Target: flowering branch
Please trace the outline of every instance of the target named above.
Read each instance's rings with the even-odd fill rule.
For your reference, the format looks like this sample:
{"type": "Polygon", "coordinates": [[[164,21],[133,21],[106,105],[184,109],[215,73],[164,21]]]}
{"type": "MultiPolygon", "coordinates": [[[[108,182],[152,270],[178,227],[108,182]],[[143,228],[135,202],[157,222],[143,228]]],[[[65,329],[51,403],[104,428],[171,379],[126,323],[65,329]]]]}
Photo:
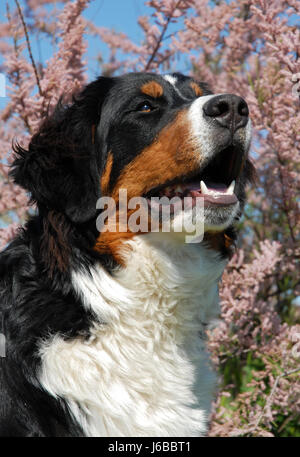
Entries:
{"type": "Polygon", "coordinates": [[[258,428],[261,421],[265,414],[267,409],[271,407],[274,395],[276,390],[278,386],[278,384],[281,378],[287,377],[293,374],[300,372],[300,368],[296,368],[285,372],[277,376],[271,391],[268,397],[261,413],[258,417],[254,425],[250,430],[249,428],[249,432],[253,433],[258,428]]]}
{"type": "Polygon", "coordinates": [[[38,74],[34,59],[32,53],[29,38],[27,29],[22,11],[19,3],[18,0],[15,0],[20,18],[22,22],[23,27],[26,39],[28,51],[33,68],[36,80],[40,95],[43,96],[43,95],[38,74]]]}
{"type": "Polygon", "coordinates": [[[162,29],[161,33],[158,39],[155,47],[149,59],[144,68],[145,73],[149,70],[152,63],[161,45],[170,22],[173,17],[174,13],[179,7],[182,2],[182,0],[178,0],[169,14],[162,29]]]}

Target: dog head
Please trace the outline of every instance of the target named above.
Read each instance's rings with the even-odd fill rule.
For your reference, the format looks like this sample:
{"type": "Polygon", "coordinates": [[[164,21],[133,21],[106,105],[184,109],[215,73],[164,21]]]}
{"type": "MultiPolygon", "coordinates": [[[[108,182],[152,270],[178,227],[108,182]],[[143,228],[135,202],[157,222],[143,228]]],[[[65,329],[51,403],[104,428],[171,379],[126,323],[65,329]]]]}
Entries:
{"type": "MultiPolygon", "coordinates": [[[[205,85],[180,74],[162,76],[146,73],[132,73],[120,77],[108,78],[101,77],[87,86],[70,106],[59,105],[52,116],[47,119],[31,140],[27,151],[16,145],[17,157],[11,170],[15,181],[30,192],[40,211],[53,211],[64,215],[72,224],[80,225],[97,219],[96,205],[100,197],[112,197],[118,209],[120,190],[126,189],[128,200],[135,197],[143,197],[149,202],[148,209],[152,208],[152,198],[166,196],[170,198],[175,196],[182,200],[189,195],[193,199],[202,198],[204,203],[204,223],[206,232],[225,232],[241,214],[245,198],[245,186],[254,171],[248,158],[251,136],[251,125],[247,104],[241,97],[231,94],[212,94],[205,85]]],[[[94,248],[102,253],[115,251],[123,239],[135,235],[128,230],[121,234],[118,230],[112,234],[98,234],[94,248]]]]}

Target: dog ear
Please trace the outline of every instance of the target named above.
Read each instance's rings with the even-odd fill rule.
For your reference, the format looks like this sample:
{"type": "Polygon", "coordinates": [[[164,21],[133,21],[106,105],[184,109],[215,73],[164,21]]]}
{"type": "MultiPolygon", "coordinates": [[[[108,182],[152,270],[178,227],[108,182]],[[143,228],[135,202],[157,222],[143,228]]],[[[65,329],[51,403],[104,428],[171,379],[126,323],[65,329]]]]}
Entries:
{"type": "Polygon", "coordinates": [[[100,195],[100,179],[99,172],[101,151],[99,151],[100,146],[97,140],[96,130],[100,120],[102,104],[112,84],[113,78],[100,77],[94,82],[90,84],[74,99],[71,105],[64,107],[60,100],[53,114],[44,121],[39,130],[32,138],[27,151],[17,144],[13,146],[16,156],[10,173],[15,182],[30,192],[32,201],[37,203],[39,210],[54,210],[65,214],[75,223],[83,223],[96,216],[96,203],[100,195]]]}

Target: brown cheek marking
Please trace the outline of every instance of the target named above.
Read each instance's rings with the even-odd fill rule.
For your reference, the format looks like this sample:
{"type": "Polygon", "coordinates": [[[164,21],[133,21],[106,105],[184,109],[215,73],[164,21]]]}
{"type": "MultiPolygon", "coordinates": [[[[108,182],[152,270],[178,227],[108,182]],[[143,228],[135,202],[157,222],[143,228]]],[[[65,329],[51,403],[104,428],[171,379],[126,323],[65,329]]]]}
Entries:
{"type": "Polygon", "coordinates": [[[194,91],[197,97],[199,97],[203,95],[203,91],[202,90],[197,83],[193,82],[191,82],[190,85],[191,87],[194,91]]]}
{"type": "Polygon", "coordinates": [[[154,98],[157,98],[162,96],[163,94],[163,88],[160,84],[155,81],[151,81],[149,82],[144,84],[141,88],[141,92],[154,98]]]}
{"type": "Polygon", "coordinates": [[[103,195],[107,194],[109,186],[110,177],[113,163],[113,157],[111,152],[109,152],[108,158],[106,164],[104,172],[102,175],[101,182],[101,190],[103,195]]]}
{"type": "Polygon", "coordinates": [[[204,241],[209,247],[210,248],[222,254],[229,256],[227,257],[231,257],[233,253],[235,245],[235,241],[229,236],[226,233],[222,232],[206,232],[204,236],[204,241]]]}
{"type": "Polygon", "coordinates": [[[190,122],[188,119],[186,110],[180,112],[172,123],[163,129],[159,135],[153,143],[142,151],[122,172],[117,182],[112,195],[117,199],[119,188],[126,188],[128,193],[128,198],[135,196],[141,196],[146,193],[152,188],[164,183],[177,177],[191,173],[198,169],[200,163],[199,156],[199,151],[197,147],[194,143],[190,141],[190,122]]]}
{"type": "MultiPolygon", "coordinates": [[[[127,196],[128,200],[135,196],[142,196],[152,188],[181,176],[191,173],[198,169],[200,161],[198,148],[190,140],[190,124],[187,115],[187,111],[185,110],[180,112],[172,123],[163,129],[155,141],[141,152],[138,156],[127,165],[121,174],[111,194],[117,204],[119,197],[119,189],[127,189],[127,196]]],[[[112,232],[108,232],[100,233],[96,243],[94,249],[102,253],[111,253],[118,262],[122,265],[121,249],[122,245],[122,241],[128,240],[138,233],[132,233],[129,229],[126,233],[112,232]]],[[[128,217],[135,211],[131,209],[128,213],[128,217]]],[[[117,211],[117,221],[119,214],[117,211]]]]}

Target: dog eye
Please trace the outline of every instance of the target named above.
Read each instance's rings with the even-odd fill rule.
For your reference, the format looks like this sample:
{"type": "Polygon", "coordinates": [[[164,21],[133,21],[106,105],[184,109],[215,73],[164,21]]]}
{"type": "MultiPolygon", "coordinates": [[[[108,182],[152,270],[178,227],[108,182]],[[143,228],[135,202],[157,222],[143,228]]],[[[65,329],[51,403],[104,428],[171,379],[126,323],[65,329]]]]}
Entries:
{"type": "Polygon", "coordinates": [[[140,111],[145,113],[150,112],[154,109],[150,103],[148,102],[144,102],[142,103],[137,107],[137,111],[140,111]]]}

